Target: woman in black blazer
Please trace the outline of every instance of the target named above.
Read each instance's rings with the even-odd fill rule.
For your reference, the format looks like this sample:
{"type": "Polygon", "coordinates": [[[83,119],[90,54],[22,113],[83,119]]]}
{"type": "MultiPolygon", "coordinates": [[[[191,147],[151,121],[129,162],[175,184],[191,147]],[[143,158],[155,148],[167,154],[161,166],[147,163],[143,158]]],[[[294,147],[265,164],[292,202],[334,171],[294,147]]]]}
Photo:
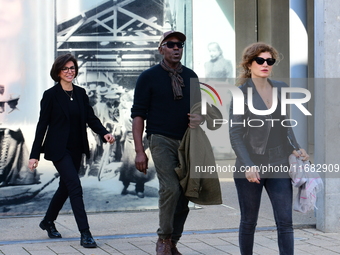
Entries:
{"type": "Polygon", "coordinates": [[[32,170],[37,168],[40,156],[40,153],[45,153],[44,158],[52,161],[60,176],[59,186],[52,199],[44,218],[39,225],[42,229],[47,231],[50,238],[61,238],[61,234],[57,230],[54,223],[67,198],[70,198],[71,205],[81,236],[80,244],[86,248],[95,248],[96,244],[89,230],[89,226],[83,200],[81,183],[78,174],[80,167],[83,152],[89,158],[89,148],[86,129],[88,125],[95,133],[101,136],[104,142],[114,143],[114,137],[104,127],[94,113],[84,89],[71,83],[78,73],[78,66],[77,61],[74,56],[70,54],[66,54],[58,57],[53,64],[50,74],[52,78],[57,84],[44,92],[41,104],[40,115],[30,156],[29,167],[32,170]]]}
{"type": "Polygon", "coordinates": [[[241,72],[239,78],[241,84],[240,89],[243,93],[245,114],[234,114],[233,103],[230,107],[230,123],[234,123],[229,128],[230,139],[232,147],[237,157],[235,164],[234,181],[237,191],[241,215],[239,229],[239,245],[241,255],[249,255],[253,254],[254,239],[261,201],[262,191],[265,189],[270,199],[277,228],[277,240],[280,255],[294,255],[294,235],[292,215],[292,183],[288,173],[289,167],[288,157],[291,153],[303,160],[309,160],[309,156],[305,150],[299,146],[292,129],[284,120],[289,120],[289,116],[281,114],[281,89],[289,86],[282,82],[269,79],[276,61],[279,57],[277,50],[270,45],[261,42],[257,42],[250,45],[243,51],[242,60],[240,66],[241,72]],[[274,110],[266,115],[261,115],[251,109],[262,110],[274,110]]]}

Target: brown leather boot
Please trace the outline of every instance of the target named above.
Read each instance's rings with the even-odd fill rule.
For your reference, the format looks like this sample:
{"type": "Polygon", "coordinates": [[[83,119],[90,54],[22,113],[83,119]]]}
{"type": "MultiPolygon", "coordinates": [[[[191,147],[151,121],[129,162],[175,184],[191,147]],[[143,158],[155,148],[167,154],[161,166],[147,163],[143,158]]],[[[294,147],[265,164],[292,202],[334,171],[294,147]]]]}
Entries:
{"type": "Polygon", "coordinates": [[[173,244],[172,246],[171,238],[167,239],[163,239],[159,238],[156,244],[156,251],[157,255],[172,255],[172,251],[171,251],[173,244]]]}
{"type": "Polygon", "coordinates": [[[176,243],[174,242],[172,242],[172,248],[171,249],[172,255],[181,255],[183,254],[179,252],[176,246],[176,243]]]}

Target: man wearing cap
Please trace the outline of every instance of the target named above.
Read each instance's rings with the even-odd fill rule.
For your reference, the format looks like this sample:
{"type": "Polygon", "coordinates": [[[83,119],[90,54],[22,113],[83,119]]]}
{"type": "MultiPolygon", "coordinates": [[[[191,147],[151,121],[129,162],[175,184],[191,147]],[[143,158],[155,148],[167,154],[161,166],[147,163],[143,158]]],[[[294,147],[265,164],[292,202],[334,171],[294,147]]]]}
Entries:
{"type": "Polygon", "coordinates": [[[159,238],[156,245],[157,255],[179,255],[176,245],[182,234],[185,222],[189,211],[187,199],[184,195],[177,176],[175,170],[179,163],[178,154],[178,148],[185,132],[188,127],[193,128],[197,127],[203,120],[202,116],[197,114],[189,114],[191,106],[201,100],[197,74],[181,64],[183,48],[186,37],[183,33],[175,31],[168,31],[163,34],[159,42],[158,49],[163,58],[160,63],[143,72],[139,77],[136,84],[133,106],[131,110],[133,121],[133,134],[136,154],[135,163],[137,170],[146,173],[148,166],[148,159],[144,150],[142,136],[144,129],[144,120],[146,120],[146,129],[149,145],[159,181],[159,227],[157,231],[159,238]]]}

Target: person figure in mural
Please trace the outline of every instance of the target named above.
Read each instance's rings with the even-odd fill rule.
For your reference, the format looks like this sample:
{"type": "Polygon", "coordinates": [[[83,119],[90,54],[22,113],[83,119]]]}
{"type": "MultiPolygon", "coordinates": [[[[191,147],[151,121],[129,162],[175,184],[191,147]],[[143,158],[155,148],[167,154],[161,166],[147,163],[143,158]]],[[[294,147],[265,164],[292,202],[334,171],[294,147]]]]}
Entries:
{"type": "Polygon", "coordinates": [[[80,244],[86,248],[93,248],[97,246],[91,234],[84,205],[82,188],[78,173],[83,153],[89,158],[89,147],[86,129],[88,125],[95,133],[102,135],[101,136],[104,142],[114,143],[114,136],[108,132],[95,115],[93,110],[89,103],[89,99],[84,89],[73,84],[73,79],[78,75],[78,66],[77,61],[74,56],[70,54],[66,54],[58,57],[53,64],[50,73],[51,77],[57,84],[44,92],[40,105],[41,105],[40,114],[33,143],[28,166],[32,170],[38,167],[40,157],[40,153],[44,153],[45,159],[52,161],[60,176],[59,186],[50,203],[44,218],[39,225],[41,229],[46,230],[50,238],[61,238],[61,234],[56,229],[54,222],[68,197],[70,198],[71,205],[81,236],[80,244]]]}
{"type": "MultiPolygon", "coordinates": [[[[95,114],[99,119],[103,125],[103,126],[107,128],[107,125],[110,121],[109,113],[108,112],[107,101],[105,97],[107,93],[107,88],[103,86],[97,86],[96,93],[98,97],[97,101],[93,108],[95,114]]],[[[96,161],[97,159],[100,160],[103,153],[104,148],[103,147],[103,142],[101,137],[92,131],[96,141],[96,147],[94,150],[93,160],[96,161]]]]}
{"type": "Polygon", "coordinates": [[[87,94],[89,98],[90,104],[92,107],[96,104],[98,99],[97,100],[96,85],[94,84],[89,84],[86,88],[87,94]]]}
{"type": "MultiPolygon", "coordinates": [[[[89,128],[87,130],[88,134],[88,138],[90,151],[90,158],[83,157],[81,168],[79,173],[81,177],[82,175],[86,176],[97,176],[99,171],[98,167],[92,167],[96,164],[101,160],[104,150],[104,143],[101,136],[97,134],[89,128]]],[[[86,92],[89,98],[90,106],[92,106],[95,114],[103,125],[110,132],[111,132],[107,124],[109,121],[108,111],[106,105],[106,101],[105,96],[108,90],[104,87],[99,85],[97,87],[95,84],[91,84],[85,88],[86,92]]]]}
{"type": "MultiPolygon", "coordinates": [[[[29,159],[29,153],[22,133],[20,129],[14,130],[7,128],[0,128],[0,187],[18,185],[25,185],[36,184],[40,183],[40,176],[36,170],[31,171],[23,161],[25,159],[29,159]]],[[[27,195],[27,199],[31,196],[27,195]]],[[[6,199],[10,201],[10,198],[6,199]]]]}
{"type": "MultiPolygon", "coordinates": [[[[120,121],[122,128],[122,137],[121,141],[122,149],[122,164],[117,170],[120,174],[119,179],[123,184],[123,189],[121,193],[123,195],[129,194],[128,189],[131,183],[135,183],[135,194],[140,198],[144,198],[145,183],[155,178],[155,172],[154,168],[148,170],[146,174],[137,170],[135,164],[135,158],[134,151],[135,151],[132,132],[132,119],[130,115],[133,99],[134,90],[130,90],[121,96],[121,101],[119,109],[120,113],[120,121]]],[[[143,140],[145,141],[146,137],[143,133],[143,140]]],[[[146,144],[144,141],[144,147],[146,144]]]]}
{"type": "Polygon", "coordinates": [[[289,119],[288,115],[282,117],[280,100],[281,88],[289,86],[283,82],[269,79],[274,64],[279,56],[278,51],[268,44],[259,42],[250,45],[244,50],[241,63],[240,88],[244,95],[245,112],[242,116],[233,113],[233,103],[230,107],[230,122],[239,123],[249,119],[257,119],[263,121],[264,125],[257,126],[232,125],[229,130],[231,145],[237,156],[235,166],[237,170],[234,174],[234,181],[236,186],[241,214],[239,230],[239,243],[241,254],[246,255],[253,254],[254,235],[258,217],[262,190],[265,188],[271,201],[277,226],[279,251],[280,255],[294,255],[294,243],[292,219],[292,186],[288,171],[289,167],[288,156],[292,153],[304,160],[309,160],[309,155],[298,144],[291,127],[281,126],[281,121],[277,121],[272,125],[267,119],[269,115],[256,115],[249,110],[247,104],[247,90],[252,87],[253,105],[256,110],[267,110],[273,106],[273,89],[277,87],[278,93],[277,106],[270,118],[280,120],[289,119]],[[266,171],[269,167],[284,170],[280,171],[266,171]]]}
{"type": "MultiPolygon", "coordinates": [[[[224,82],[231,83],[234,73],[232,64],[230,60],[224,58],[222,50],[220,46],[217,42],[210,42],[208,45],[208,51],[211,59],[204,64],[205,70],[205,77],[208,83],[211,85],[209,80],[216,82],[224,82]]],[[[235,159],[235,156],[231,147],[230,142],[228,136],[225,141],[223,146],[218,147],[214,147],[215,152],[222,152],[225,159],[235,159]]],[[[231,100],[232,96],[229,90],[224,96],[223,105],[224,103],[226,111],[225,115],[227,119],[231,100]]],[[[227,126],[223,128],[228,128],[227,126]]]]}
{"type": "Polygon", "coordinates": [[[213,78],[217,81],[226,81],[233,76],[233,72],[232,65],[231,61],[224,58],[222,50],[217,42],[212,42],[208,44],[208,49],[210,56],[210,60],[208,61],[204,64],[205,70],[205,77],[209,79],[209,78],[213,78]]]}
{"type": "MultiPolygon", "coordinates": [[[[8,123],[2,123],[0,130],[0,187],[16,185],[21,185],[36,184],[40,182],[40,176],[36,170],[32,171],[27,167],[26,162],[28,160],[29,154],[21,128],[14,128],[8,123]],[[8,129],[7,125],[12,127],[8,129]]],[[[6,89],[4,85],[0,85],[0,115],[6,115],[11,114],[15,111],[18,111],[17,104],[18,106],[19,97],[5,96],[6,89]]]]}
{"type": "Polygon", "coordinates": [[[110,89],[106,95],[105,97],[107,101],[106,101],[108,112],[108,114],[112,124],[112,131],[115,138],[115,143],[113,146],[114,158],[114,162],[120,162],[122,157],[122,147],[121,143],[122,131],[122,127],[120,121],[121,114],[119,110],[120,109],[120,105],[121,97],[122,92],[114,89],[110,89]]]}
{"type": "Polygon", "coordinates": [[[191,106],[201,101],[198,78],[195,72],[181,64],[183,48],[186,37],[183,33],[175,31],[168,31],[163,34],[159,42],[158,49],[163,58],[160,63],[143,72],[138,78],[136,83],[133,106],[131,110],[132,124],[132,129],[136,155],[135,160],[135,165],[138,170],[146,174],[148,170],[148,159],[143,142],[144,120],[146,120],[146,132],[149,146],[159,182],[159,227],[157,231],[159,237],[156,246],[157,255],[182,254],[177,251],[176,245],[182,234],[185,222],[189,211],[187,198],[185,197],[175,170],[179,163],[178,150],[182,138],[188,127],[195,128],[202,122],[203,118],[200,114],[189,114],[191,106]],[[190,84],[193,79],[197,79],[197,83],[190,84]]]}
{"type": "MultiPolygon", "coordinates": [[[[14,111],[20,109],[17,107],[20,97],[21,96],[11,95],[13,94],[6,95],[5,93],[6,89],[5,86],[0,84],[0,114],[2,114],[6,115],[10,114],[14,111]],[[7,108],[6,106],[7,104],[7,108]]],[[[7,123],[2,123],[0,122],[1,124],[5,124],[7,123]]]]}

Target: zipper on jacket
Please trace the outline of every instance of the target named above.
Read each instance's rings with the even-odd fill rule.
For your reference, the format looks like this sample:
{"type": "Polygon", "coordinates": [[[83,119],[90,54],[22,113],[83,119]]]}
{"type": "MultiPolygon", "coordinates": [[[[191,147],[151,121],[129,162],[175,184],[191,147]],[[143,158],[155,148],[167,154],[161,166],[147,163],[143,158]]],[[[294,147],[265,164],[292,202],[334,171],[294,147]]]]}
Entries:
{"type": "MultiPolygon", "coordinates": [[[[288,136],[290,135],[287,135],[288,140],[290,144],[294,149],[294,150],[298,151],[299,149],[300,148],[296,148],[296,147],[291,140],[292,139],[288,136]]],[[[287,132],[288,132],[288,131],[287,130],[287,132]]]]}

